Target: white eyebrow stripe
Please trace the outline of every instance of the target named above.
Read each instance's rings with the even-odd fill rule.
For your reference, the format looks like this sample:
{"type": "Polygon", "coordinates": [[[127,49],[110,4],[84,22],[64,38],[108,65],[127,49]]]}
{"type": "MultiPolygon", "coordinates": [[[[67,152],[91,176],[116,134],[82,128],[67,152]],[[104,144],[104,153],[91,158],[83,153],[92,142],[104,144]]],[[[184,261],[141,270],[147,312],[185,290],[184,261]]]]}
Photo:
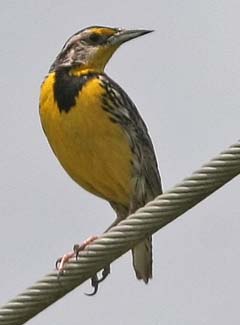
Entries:
{"type": "Polygon", "coordinates": [[[79,39],[79,34],[75,34],[77,35],[74,35],[68,39],[66,43],[64,45],[62,49],[62,51],[66,50],[69,45],[75,42],[79,39]]]}

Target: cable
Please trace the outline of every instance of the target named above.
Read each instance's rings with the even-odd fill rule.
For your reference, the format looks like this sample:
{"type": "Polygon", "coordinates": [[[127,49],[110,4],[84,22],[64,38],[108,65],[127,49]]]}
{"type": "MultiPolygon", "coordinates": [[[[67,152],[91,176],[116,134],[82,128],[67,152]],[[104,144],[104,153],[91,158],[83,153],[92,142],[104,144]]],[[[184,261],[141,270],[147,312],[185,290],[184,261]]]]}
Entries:
{"type": "Polygon", "coordinates": [[[189,177],[185,179],[171,190],[159,196],[154,200],[148,203],[145,207],[141,208],[96,240],[83,251],[79,255],[78,261],[74,260],[66,265],[64,274],[59,277],[57,271],[47,275],[32,286],[0,308],[0,325],[18,325],[22,324],[33,317],[85,281],[93,276],[97,272],[130,249],[138,242],[150,234],[152,234],[175,219],[179,216],[215,191],[240,173],[240,142],[238,142],[219,155],[189,177]]]}

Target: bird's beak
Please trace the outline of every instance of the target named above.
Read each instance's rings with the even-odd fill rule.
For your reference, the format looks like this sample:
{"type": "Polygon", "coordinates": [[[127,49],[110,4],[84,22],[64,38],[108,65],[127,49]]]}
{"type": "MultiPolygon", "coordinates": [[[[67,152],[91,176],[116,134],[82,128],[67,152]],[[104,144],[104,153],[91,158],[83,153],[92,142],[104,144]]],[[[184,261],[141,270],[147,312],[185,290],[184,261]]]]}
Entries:
{"type": "Polygon", "coordinates": [[[120,45],[125,42],[133,39],[146,34],[153,32],[153,30],[131,30],[119,29],[115,34],[110,37],[108,41],[113,45],[120,45]]]}

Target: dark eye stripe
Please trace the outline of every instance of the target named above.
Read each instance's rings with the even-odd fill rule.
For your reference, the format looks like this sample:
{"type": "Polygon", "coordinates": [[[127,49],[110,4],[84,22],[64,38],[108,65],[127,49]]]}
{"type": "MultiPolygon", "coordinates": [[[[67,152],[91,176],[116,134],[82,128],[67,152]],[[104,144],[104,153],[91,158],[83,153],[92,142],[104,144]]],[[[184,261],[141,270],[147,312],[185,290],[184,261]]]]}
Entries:
{"type": "Polygon", "coordinates": [[[101,40],[101,36],[97,33],[93,33],[89,35],[89,40],[95,43],[97,43],[101,40]]]}

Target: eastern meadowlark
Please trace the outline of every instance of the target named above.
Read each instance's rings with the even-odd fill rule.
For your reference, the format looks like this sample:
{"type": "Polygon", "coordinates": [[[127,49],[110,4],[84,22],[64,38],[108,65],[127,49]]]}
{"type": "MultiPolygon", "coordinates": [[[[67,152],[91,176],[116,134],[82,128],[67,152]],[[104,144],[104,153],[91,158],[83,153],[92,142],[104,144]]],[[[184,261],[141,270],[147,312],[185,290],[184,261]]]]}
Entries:
{"type": "MultiPolygon", "coordinates": [[[[95,26],[81,30],[68,39],[52,65],[48,74],[41,86],[40,103],[40,114],[42,126],[51,147],[59,161],[71,178],[88,191],[108,201],[115,211],[117,216],[115,221],[108,229],[115,225],[162,192],[161,182],[153,146],[146,126],[135,105],[121,87],[104,73],[104,68],[115,51],[125,42],[150,32],[149,30],[129,30],[114,28],[95,26]]],[[[133,265],[137,278],[147,283],[152,276],[152,240],[150,236],[132,249],[133,265]]],[[[85,247],[92,239],[80,247],[85,247]]]]}

